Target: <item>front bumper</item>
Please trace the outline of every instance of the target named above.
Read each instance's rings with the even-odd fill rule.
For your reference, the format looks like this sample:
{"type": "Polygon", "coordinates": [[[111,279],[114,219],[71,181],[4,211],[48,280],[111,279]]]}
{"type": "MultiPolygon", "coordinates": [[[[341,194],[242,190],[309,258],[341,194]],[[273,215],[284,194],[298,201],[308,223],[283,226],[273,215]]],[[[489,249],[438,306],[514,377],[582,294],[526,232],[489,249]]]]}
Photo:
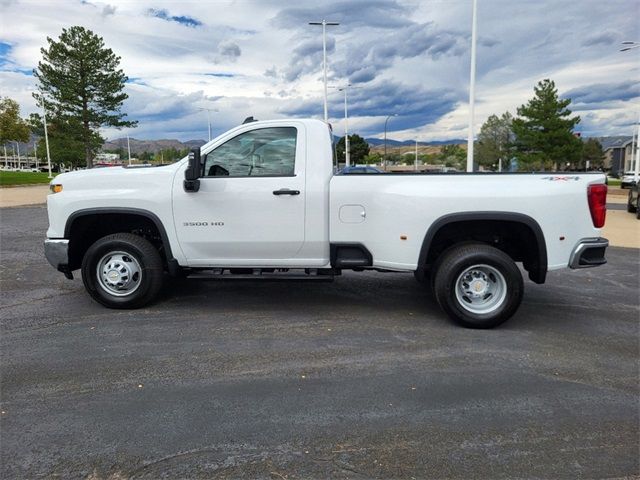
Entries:
{"type": "Polygon", "coordinates": [[[69,269],[69,258],[68,254],[69,244],[69,240],[65,239],[46,239],[44,242],[44,250],[45,256],[50,264],[59,271],[65,274],[66,278],[73,278],[71,271],[69,269]]]}
{"type": "Polygon", "coordinates": [[[605,256],[605,251],[609,244],[607,239],[599,237],[600,238],[589,238],[581,239],[574,248],[569,261],[569,268],[573,269],[594,267],[602,265],[607,263],[605,256]]]}

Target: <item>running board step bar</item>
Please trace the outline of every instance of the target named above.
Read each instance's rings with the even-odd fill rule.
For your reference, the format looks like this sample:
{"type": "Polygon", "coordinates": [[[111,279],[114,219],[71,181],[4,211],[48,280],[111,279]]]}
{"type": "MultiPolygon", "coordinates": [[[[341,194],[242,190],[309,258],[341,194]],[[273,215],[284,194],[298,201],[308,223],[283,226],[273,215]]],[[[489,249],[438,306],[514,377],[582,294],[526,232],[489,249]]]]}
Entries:
{"type": "Polygon", "coordinates": [[[259,269],[233,268],[231,269],[209,269],[195,270],[187,274],[189,278],[217,280],[265,280],[278,281],[299,280],[322,281],[329,282],[334,280],[335,273],[330,270],[308,269],[268,269],[267,271],[259,269]]]}

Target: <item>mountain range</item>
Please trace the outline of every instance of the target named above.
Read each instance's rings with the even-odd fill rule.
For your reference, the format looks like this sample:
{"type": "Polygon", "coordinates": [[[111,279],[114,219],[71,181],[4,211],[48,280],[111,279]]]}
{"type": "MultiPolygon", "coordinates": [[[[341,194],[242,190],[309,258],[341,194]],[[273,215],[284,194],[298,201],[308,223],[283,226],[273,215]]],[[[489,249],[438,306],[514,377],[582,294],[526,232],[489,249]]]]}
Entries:
{"type": "MultiPolygon", "coordinates": [[[[146,151],[147,152],[154,153],[171,148],[179,150],[196,148],[203,145],[207,142],[203,140],[191,140],[184,142],[174,139],[144,140],[140,140],[130,137],[129,141],[132,155],[136,155],[146,151]]],[[[113,151],[121,148],[127,150],[127,138],[117,138],[106,141],[102,147],[102,151],[113,151]]],[[[437,146],[455,144],[463,144],[467,141],[459,138],[450,140],[425,142],[418,142],[418,146],[437,146]]],[[[402,141],[387,138],[387,145],[391,147],[415,146],[415,141],[412,140],[402,141]]],[[[365,138],[366,142],[373,147],[384,145],[384,139],[374,138],[365,138]]],[[[335,136],[336,141],[341,137],[335,136]]]]}
{"type": "MultiPolygon", "coordinates": [[[[199,139],[190,140],[183,142],[176,139],[140,140],[131,137],[129,141],[132,155],[137,155],[143,152],[157,153],[163,150],[174,148],[177,150],[190,149],[200,147],[207,141],[199,139]]],[[[122,148],[126,153],[127,147],[127,139],[125,137],[108,140],[102,145],[102,151],[115,151],[122,148]]],[[[463,145],[467,142],[465,139],[453,139],[449,140],[424,142],[418,142],[418,145],[423,147],[430,146],[435,147],[454,144],[463,145]]],[[[599,140],[605,149],[613,144],[623,142],[628,140],[632,137],[624,136],[609,136],[607,137],[593,137],[599,140]]],[[[32,136],[28,143],[20,143],[20,151],[22,155],[26,154],[33,155],[34,144],[38,137],[32,136]]],[[[413,147],[416,142],[412,140],[400,141],[388,138],[387,145],[392,148],[396,147],[413,147]]],[[[372,147],[380,147],[384,145],[384,139],[369,137],[364,140],[372,147]]],[[[11,155],[15,146],[15,142],[7,142],[6,147],[8,155],[11,155]]],[[[341,137],[335,136],[336,142],[341,137]]],[[[0,150],[0,156],[4,153],[0,150]]],[[[582,140],[586,140],[585,136],[582,140]]]]}
{"type": "MultiPolygon", "coordinates": [[[[197,148],[207,143],[203,140],[191,140],[184,142],[174,139],[144,140],[140,140],[133,138],[129,138],[129,143],[132,155],[136,155],[145,152],[156,153],[168,149],[174,148],[177,150],[197,148]]],[[[118,139],[107,140],[102,147],[102,151],[113,151],[121,149],[127,152],[127,138],[116,138],[118,139]]]]}

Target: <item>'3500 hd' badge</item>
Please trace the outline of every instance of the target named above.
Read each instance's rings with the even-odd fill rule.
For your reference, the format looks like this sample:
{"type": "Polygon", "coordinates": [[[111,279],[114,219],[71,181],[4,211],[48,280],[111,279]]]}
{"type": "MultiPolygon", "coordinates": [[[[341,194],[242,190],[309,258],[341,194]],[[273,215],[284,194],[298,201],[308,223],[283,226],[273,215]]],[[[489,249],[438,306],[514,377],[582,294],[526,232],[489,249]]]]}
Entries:
{"type": "Polygon", "coordinates": [[[198,227],[217,226],[224,226],[224,222],[220,221],[210,222],[203,221],[205,222],[183,222],[183,226],[188,227],[198,227]]]}

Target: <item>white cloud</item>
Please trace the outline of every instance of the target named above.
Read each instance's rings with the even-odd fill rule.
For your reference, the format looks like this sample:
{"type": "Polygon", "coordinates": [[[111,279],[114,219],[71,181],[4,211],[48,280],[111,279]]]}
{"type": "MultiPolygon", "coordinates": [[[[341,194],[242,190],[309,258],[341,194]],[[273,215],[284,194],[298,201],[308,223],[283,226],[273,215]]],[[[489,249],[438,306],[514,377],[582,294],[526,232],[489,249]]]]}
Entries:
{"type": "MultiPolygon", "coordinates": [[[[344,82],[346,73],[362,85],[350,111],[351,130],[381,137],[385,115],[412,111],[403,119],[388,123],[392,138],[429,140],[466,137],[468,107],[466,101],[469,73],[470,2],[353,0],[288,7],[277,1],[170,2],[116,0],[83,2],[0,1],[0,84],[1,94],[17,99],[24,115],[36,110],[30,92],[34,87],[34,78],[25,73],[36,67],[47,36],[57,38],[63,28],[80,24],[103,36],[106,44],[122,57],[122,68],[134,82],[127,84],[126,112],[141,123],[131,134],[139,138],[177,137],[183,140],[206,136],[206,114],[197,110],[201,105],[220,109],[213,119],[215,133],[232,126],[251,114],[258,118],[280,117],[295,109],[322,114],[320,29],[306,24],[324,18],[342,23],[329,29],[329,67],[333,83],[344,82]],[[437,97],[415,100],[406,92],[418,92],[447,99],[443,105],[437,97]],[[406,99],[422,104],[423,112],[412,110],[406,99]],[[151,9],[165,13],[153,16],[151,9]]],[[[561,93],[600,84],[625,83],[640,77],[640,50],[618,53],[619,41],[636,39],[640,5],[634,0],[563,2],[545,0],[533,3],[496,0],[479,3],[479,34],[476,120],[479,126],[490,114],[514,110],[532,96],[533,86],[542,78],[554,78],[561,93]]],[[[582,131],[591,134],[629,134],[640,99],[636,98],[581,105],[582,131]]],[[[331,117],[336,131],[342,131],[342,103],[337,97],[331,99],[331,117]]],[[[108,136],[121,134],[113,129],[103,130],[108,136]]]]}

